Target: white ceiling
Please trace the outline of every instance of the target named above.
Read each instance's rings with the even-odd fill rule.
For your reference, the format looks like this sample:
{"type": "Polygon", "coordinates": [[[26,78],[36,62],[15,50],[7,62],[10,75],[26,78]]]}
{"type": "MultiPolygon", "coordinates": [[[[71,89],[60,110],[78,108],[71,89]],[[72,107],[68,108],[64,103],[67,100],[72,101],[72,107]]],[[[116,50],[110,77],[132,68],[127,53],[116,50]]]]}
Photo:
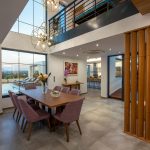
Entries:
{"type": "Polygon", "coordinates": [[[102,39],[101,40],[92,42],[87,44],[72,48],[62,51],[54,53],[54,55],[58,55],[68,57],[72,57],[72,58],[76,57],[85,59],[88,58],[96,58],[109,55],[121,54],[124,53],[124,35],[122,34],[114,36],[108,38],[102,39]],[[98,47],[96,46],[98,43],[98,47]],[[77,56],[78,55],[80,56],[77,56]]]}
{"type": "Polygon", "coordinates": [[[2,43],[2,42],[10,30],[16,20],[21,12],[28,1],[29,0],[0,0],[0,43],[2,43]]]}

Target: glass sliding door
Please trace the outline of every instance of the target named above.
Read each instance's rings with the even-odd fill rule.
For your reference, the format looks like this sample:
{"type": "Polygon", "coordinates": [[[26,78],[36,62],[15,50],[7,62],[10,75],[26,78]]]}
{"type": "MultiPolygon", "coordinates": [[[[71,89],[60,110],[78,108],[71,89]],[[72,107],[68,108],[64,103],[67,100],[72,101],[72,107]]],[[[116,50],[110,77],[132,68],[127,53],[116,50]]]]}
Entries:
{"type": "Polygon", "coordinates": [[[6,96],[8,96],[8,90],[10,90],[18,94],[21,88],[23,88],[25,84],[32,83],[36,83],[34,84],[40,85],[40,83],[36,82],[38,80],[36,80],[39,74],[42,73],[46,73],[47,60],[45,54],[32,53],[26,52],[22,52],[15,50],[16,51],[12,50],[3,49],[2,52],[2,93],[3,97],[6,96]]]}
{"type": "Polygon", "coordinates": [[[121,54],[119,55],[108,56],[108,97],[118,99],[123,100],[123,62],[124,56],[121,54]]]}

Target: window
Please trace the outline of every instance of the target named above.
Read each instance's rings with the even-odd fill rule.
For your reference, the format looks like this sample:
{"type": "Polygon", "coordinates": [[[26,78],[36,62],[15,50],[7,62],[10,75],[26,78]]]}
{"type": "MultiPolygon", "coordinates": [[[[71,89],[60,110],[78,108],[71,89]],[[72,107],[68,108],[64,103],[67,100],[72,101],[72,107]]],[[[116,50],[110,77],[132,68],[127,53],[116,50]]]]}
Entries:
{"type": "Polygon", "coordinates": [[[23,88],[24,84],[33,83],[33,82],[37,84],[38,85],[40,85],[39,82],[36,82],[37,76],[41,73],[46,73],[46,64],[47,64],[46,60],[46,56],[45,54],[41,54],[24,52],[10,50],[4,49],[2,51],[2,94],[3,96],[7,96],[8,94],[8,90],[10,90],[16,93],[19,93],[20,89],[23,88]],[[11,55],[11,60],[10,58],[11,55]]]}
{"type": "Polygon", "coordinates": [[[12,31],[22,33],[27,35],[31,35],[33,30],[35,27],[39,27],[44,21],[45,23],[45,8],[43,4],[43,1],[41,0],[29,0],[25,7],[21,13],[19,17],[13,26],[11,30],[12,31]]]}

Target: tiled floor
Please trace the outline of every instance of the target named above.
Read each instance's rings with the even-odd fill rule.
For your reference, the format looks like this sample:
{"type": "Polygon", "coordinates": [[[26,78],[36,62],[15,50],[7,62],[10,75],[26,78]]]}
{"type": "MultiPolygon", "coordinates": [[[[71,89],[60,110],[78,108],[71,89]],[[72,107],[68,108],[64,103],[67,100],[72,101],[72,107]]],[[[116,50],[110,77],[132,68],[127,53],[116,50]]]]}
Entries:
{"type": "Polygon", "coordinates": [[[65,140],[64,128],[62,127],[56,128],[56,132],[49,132],[46,126],[41,128],[36,124],[33,129],[33,133],[30,142],[26,140],[27,133],[22,133],[16,123],[12,118],[12,110],[7,110],[4,114],[0,116],[0,150],[150,150],[150,145],[135,138],[131,137],[127,135],[122,132],[123,128],[123,102],[116,100],[106,99],[100,98],[100,91],[90,91],[86,96],[83,107],[80,119],[80,123],[82,130],[83,134],[81,137],[75,123],[70,126],[70,141],[68,144],[65,140]]]}

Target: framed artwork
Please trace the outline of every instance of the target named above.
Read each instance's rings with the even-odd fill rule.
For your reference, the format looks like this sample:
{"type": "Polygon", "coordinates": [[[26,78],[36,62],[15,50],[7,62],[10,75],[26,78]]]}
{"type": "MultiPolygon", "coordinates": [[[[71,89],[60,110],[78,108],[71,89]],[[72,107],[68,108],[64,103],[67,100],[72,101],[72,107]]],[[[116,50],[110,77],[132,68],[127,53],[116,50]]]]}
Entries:
{"type": "Polygon", "coordinates": [[[64,67],[65,71],[65,73],[66,71],[68,75],[77,75],[78,73],[78,63],[66,62],[65,63],[65,69],[64,67]]]}

